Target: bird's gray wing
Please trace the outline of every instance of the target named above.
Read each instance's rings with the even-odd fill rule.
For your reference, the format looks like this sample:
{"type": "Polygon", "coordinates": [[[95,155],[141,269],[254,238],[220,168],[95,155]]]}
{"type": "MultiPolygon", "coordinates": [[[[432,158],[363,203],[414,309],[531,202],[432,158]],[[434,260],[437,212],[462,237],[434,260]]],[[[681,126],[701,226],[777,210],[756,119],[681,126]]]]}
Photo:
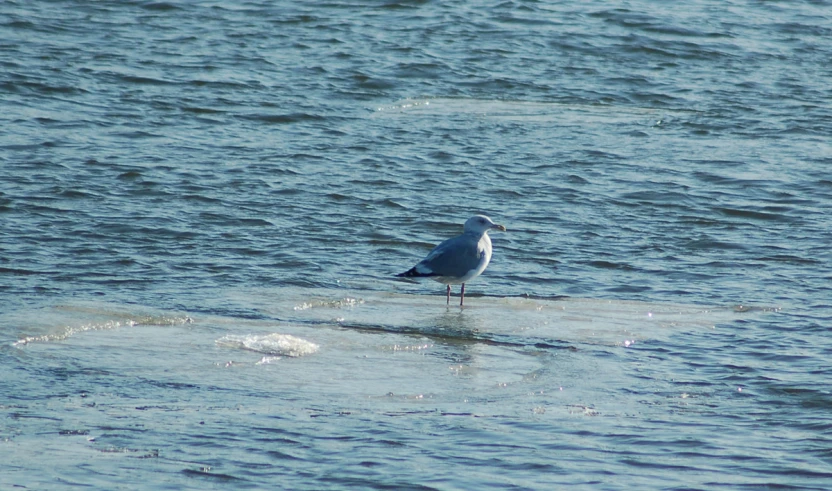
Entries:
{"type": "Polygon", "coordinates": [[[429,270],[437,276],[452,277],[457,278],[462,277],[470,271],[477,268],[481,259],[481,254],[478,250],[478,237],[465,234],[444,241],[436,246],[418,265],[429,270]]]}

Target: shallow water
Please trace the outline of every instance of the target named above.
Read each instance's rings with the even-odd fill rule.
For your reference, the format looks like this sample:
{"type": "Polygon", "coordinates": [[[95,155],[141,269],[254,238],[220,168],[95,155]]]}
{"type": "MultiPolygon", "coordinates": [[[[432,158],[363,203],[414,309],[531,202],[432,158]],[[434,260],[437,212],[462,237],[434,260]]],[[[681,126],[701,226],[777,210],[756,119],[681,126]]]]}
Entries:
{"type": "Polygon", "coordinates": [[[170,489],[287,488],[548,489],[567,486],[588,489],[826,489],[832,481],[832,395],[829,388],[832,210],[829,5],[824,3],[693,2],[671,10],[647,1],[610,6],[505,2],[463,4],[401,3],[286,5],[255,1],[230,3],[124,2],[7,2],[0,6],[0,169],[0,462],[0,487],[170,489]],[[475,213],[486,213],[509,232],[492,234],[494,256],[487,272],[466,286],[466,308],[445,305],[443,285],[395,278],[475,213]]]}

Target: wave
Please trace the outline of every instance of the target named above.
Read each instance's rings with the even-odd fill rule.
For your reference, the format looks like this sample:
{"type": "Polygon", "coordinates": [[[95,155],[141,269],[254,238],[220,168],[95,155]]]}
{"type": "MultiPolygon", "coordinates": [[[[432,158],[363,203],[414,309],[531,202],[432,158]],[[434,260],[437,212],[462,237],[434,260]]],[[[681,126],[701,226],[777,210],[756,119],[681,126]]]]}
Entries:
{"type": "Polygon", "coordinates": [[[120,320],[111,320],[87,323],[76,326],[65,326],[57,332],[42,335],[26,336],[11,344],[16,347],[24,346],[31,343],[56,342],[63,341],[77,334],[95,331],[113,330],[124,327],[147,326],[175,326],[189,324],[194,322],[193,318],[186,316],[138,316],[134,318],[128,318],[120,320]]]}

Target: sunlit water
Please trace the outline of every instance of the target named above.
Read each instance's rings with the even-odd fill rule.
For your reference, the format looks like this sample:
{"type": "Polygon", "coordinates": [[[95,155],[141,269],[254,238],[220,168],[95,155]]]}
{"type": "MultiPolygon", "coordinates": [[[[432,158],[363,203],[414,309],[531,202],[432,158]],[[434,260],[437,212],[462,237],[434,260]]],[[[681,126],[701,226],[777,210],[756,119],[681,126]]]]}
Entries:
{"type": "Polygon", "coordinates": [[[613,5],[506,2],[464,4],[402,3],[279,5],[255,2],[6,2],[0,8],[0,370],[0,488],[186,489],[560,489],[828,489],[832,483],[831,292],[832,101],[832,4],[695,2],[678,9],[647,1],[613,5]],[[445,304],[443,284],[395,278],[477,212],[507,226],[507,234],[493,234],[494,256],[487,272],[466,286],[466,307],[445,304]]]}

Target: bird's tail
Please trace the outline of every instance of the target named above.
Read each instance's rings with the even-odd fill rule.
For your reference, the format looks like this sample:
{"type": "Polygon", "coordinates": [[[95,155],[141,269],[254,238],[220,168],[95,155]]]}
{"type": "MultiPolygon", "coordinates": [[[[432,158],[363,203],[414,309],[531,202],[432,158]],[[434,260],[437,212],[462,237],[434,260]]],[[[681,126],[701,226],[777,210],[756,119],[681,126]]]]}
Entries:
{"type": "Polygon", "coordinates": [[[405,272],[395,275],[398,277],[425,277],[436,276],[436,274],[432,272],[422,272],[418,271],[417,267],[414,267],[409,270],[405,272]]]}

